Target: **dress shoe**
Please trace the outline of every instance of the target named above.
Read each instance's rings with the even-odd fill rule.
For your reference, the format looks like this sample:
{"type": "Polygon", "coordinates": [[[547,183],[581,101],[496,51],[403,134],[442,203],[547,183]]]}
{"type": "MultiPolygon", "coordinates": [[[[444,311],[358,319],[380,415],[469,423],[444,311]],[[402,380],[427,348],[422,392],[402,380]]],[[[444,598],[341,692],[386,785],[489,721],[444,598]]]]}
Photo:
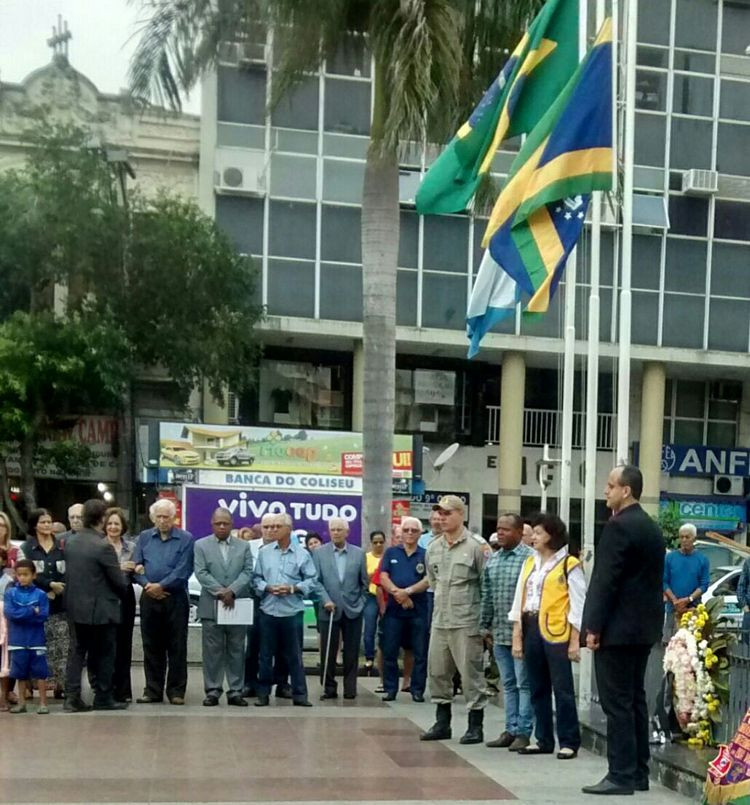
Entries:
{"type": "Polygon", "coordinates": [[[254,706],[258,707],[262,707],[269,706],[269,696],[258,696],[254,706]]]}
{"type": "Polygon", "coordinates": [[[160,703],[164,700],[154,697],[148,694],[144,694],[144,695],[136,699],[136,703],[143,704],[151,704],[160,703]]]}
{"type": "Polygon", "coordinates": [[[88,712],[92,710],[92,706],[84,702],[79,696],[75,698],[67,699],[64,704],[63,709],[67,712],[88,712]]]}
{"type": "Polygon", "coordinates": [[[423,703],[425,700],[423,695],[418,693],[413,693],[412,696],[412,700],[417,703],[423,703]]]}
{"type": "Polygon", "coordinates": [[[294,706],[305,707],[311,707],[313,706],[311,702],[309,700],[305,699],[301,699],[297,700],[294,700],[293,703],[294,706]]]}
{"type": "Polygon", "coordinates": [[[292,691],[290,686],[281,686],[277,685],[275,693],[276,698],[288,699],[292,699],[293,697],[292,691]]]}
{"type": "Polygon", "coordinates": [[[113,711],[124,710],[128,708],[128,705],[125,703],[113,701],[99,704],[95,702],[93,706],[93,710],[98,711],[113,711]]]}
{"type": "Polygon", "coordinates": [[[530,745],[530,737],[523,735],[517,735],[514,739],[508,748],[510,752],[518,752],[526,748],[530,745]]]}
{"type": "Polygon", "coordinates": [[[394,693],[388,693],[383,696],[382,695],[381,701],[386,702],[395,701],[397,697],[398,696],[394,693]]]}
{"type": "Polygon", "coordinates": [[[515,736],[506,730],[495,740],[487,742],[486,746],[490,748],[509,748],[515,740],[515,736]]]}
{"type": "Polygon", "coordinates": [[[178,696],[174,696],[169,698],[170,704],[180,706],[185,704],[185,700],[184,697],[178,696]]]}
{"type": "Polygon", "coordinates": [[[211,695],[207,695],[202,702],[203,706],[207,707],[211,707],[218,706],[219,702],[218,697],[211,695]]]}
{"type": "Polygon", "coordinates": [[[343,697],[346,700],[352,700],[356,699],[356,692],[355,694],[349,693],[345,693],[343,697]]]}
{"type": "Polygon", "coordinates": [[[227,698],[227,704],[230,706],[247,707],[248,703],[239,695],[234,695],[227,698]]]}
{"type": "Polygon", "coordinates": [[[633,787],[620,785],[612,781],[606,777],[596,784],[582,787],[582,792],[586,794],[599,795],[633,795],[634,791],[633,787]]]}
{"type": "Polygon", "coordinates": [[[577,758],[579,752],[569,747],[563,747],[557,754],[557,759],[562,760],[571,760],[577,758]]]}
{"type": "Polygon", "coordinates": [[[634,784],[634,790],[640,792],[644,792],[649,790],[650,786],[649,779],[647,778],[637,780],[634,784]]]}
{"type": "Polygon", "coordinates": [[[320,701],[327,700],[331,700],[338,699],[338,694],[334,692],[324,692],[320,697],[320,701]]]}
{"type": "Polygon", "coordinates": [[[519,755],[527,756],[531,756],[553,754],[555,748],[545,748],[538,745],[530,745],[525,748],[519,749],[518,752],[519,755]]]}

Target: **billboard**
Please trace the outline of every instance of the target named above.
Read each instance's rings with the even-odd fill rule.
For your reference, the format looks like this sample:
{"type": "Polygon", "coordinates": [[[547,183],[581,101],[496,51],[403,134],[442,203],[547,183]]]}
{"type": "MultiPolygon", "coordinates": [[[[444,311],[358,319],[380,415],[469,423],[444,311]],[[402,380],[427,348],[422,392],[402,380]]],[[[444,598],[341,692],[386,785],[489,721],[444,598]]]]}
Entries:
{"type": "Polygon", "coordinates": [[[334,517],[341,517],[349,523],[351,544],[361,545],[361,496],[357,495],[298,492],[193,486],[187,485],[183,491],[183,526],[197,538],[211,533],[211,516],[216,508],[223,507],[232,511],[234,528],[258,524],[264,514],[289,513],[294,522],[294,528],[327,534],[327,521],[334,517]]]}
{"type": "MultiPolygon", "coordinates": [[[[204,425],[190,423],[160,422],[160,468],[190,468],[204,470],[230,469],[251,470],[255,473],[282,473],[359,477],[362,473],[362,433],[268,427],[255,427],[204,425]]],[[[411,479],[413,472],[413,438],[408,435],[395,435],[394,439],[393,478],[411,479]]]]}

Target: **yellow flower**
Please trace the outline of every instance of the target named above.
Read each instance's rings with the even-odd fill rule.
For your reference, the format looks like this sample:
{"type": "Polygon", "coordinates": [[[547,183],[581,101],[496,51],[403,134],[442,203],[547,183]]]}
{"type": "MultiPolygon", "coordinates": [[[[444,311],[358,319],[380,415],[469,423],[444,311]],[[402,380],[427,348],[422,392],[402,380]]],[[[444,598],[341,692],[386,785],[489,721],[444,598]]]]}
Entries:
{"type": "Polygon", "coordinates": [[[694,636],[697,642],[702,640],[702,634],[700,630],[698,630],[694,632],[694,636]]]}

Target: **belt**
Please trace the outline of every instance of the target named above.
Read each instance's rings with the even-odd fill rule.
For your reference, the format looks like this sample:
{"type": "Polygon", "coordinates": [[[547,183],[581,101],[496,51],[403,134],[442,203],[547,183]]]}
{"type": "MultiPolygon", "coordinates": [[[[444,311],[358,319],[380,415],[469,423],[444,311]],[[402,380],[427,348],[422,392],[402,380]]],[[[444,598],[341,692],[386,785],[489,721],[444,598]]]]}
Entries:
{"type": "Polygon", "coordinates": [[[539,610],[535,611],[527,612],[523,612],[522,617],[524,618],[533,619],[537,619],[539,615],[539,610]]]}

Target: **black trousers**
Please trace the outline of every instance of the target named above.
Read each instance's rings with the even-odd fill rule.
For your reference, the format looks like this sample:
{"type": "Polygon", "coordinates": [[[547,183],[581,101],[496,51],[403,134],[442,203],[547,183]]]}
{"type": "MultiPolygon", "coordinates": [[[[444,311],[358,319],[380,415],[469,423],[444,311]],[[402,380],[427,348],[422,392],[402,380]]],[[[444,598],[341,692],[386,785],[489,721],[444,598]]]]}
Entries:
{"type": "Polygon", "coordinates": [[[617,784],[631,786],[636,782],[649,779],[649,741],[648,714],[644,682],[646,668],[651,646],[613,646],[601,648],[594,653],[595,669],[601,705],[607,719],[608,777],[617,784]]]}
{"type": "Polygon", "coordinates": [[[116,651],[113,683],[114,691],[114,698],[119,701],[124,701],[132,698],[131,677],[132,645],[135,614],[135,597],[131,584],[121,606],[122,618],[121,623],[117,626],[116,637],[116,651]]]}
{"type": "Polygon", "coordinates": [[[109,705],[113,702],[113,680],[115,660],[117,624],[92,625],[71,622],[70,629],[72,637],[66,671],[66,691],[69,698],[81,697],[81,671],[87,663],[91,675],[94,691],[94,706],[109,705]]]}
{"type": "MultiPolygon", "coordinates": [[[[258,623],[260,608],[260,599],[255,599],[255,623],[247,628],[247,634],[244,683],[244,688],[257,689],[258,683],[260,647],[260,628],[258,623]]],[[[285,657],[282,652],[277,652],[273,662],[273,680],[276,687],[289,687],[289,672],[285,657]]]]}
{"type": "Polygon", "coordinates": [[[145,694],[160,701],[163,697],[166,683],[167,698],[184,697],[187,684],[187,642],[189,611],[189,602],[187,591],[178,591],[161,600],[155,600],[144,593],[141,597],[140,607],[141,630],[144,658],[145,694]]]}
{"type": "Polygon", "coordinates": [[[260,640],[259,672],[257,690],[259,696],[269,696],[272,684],[277,684],[274,665],[274,658],[283,654],[290,674],[293,700],[307,700],[307,688],[302,656],[302,641],[303,613],[282,617],[270,616],[260,609],[257,614],[257,625],[259,630],[260,640]]]}
{"type": "Polygon", "coordinates": [[[327,694],[333,694],[337,693],[336,670],[336,659],[340,638],[343,644],[343,679],[344,695],[351,697],[356,696],[357,688],[358,662],[363,623],[363,614],[351,618],[342,612],[338,620],[331,621],[331,614],[322,609],[320,622],[321,630],[321,681],[327,694]],[[330,647],[326,669],[326,647],[329,642],[329,627],[331,631],[330,647]],[[323,670],[327,672],[322,679],[323,670]]]}

